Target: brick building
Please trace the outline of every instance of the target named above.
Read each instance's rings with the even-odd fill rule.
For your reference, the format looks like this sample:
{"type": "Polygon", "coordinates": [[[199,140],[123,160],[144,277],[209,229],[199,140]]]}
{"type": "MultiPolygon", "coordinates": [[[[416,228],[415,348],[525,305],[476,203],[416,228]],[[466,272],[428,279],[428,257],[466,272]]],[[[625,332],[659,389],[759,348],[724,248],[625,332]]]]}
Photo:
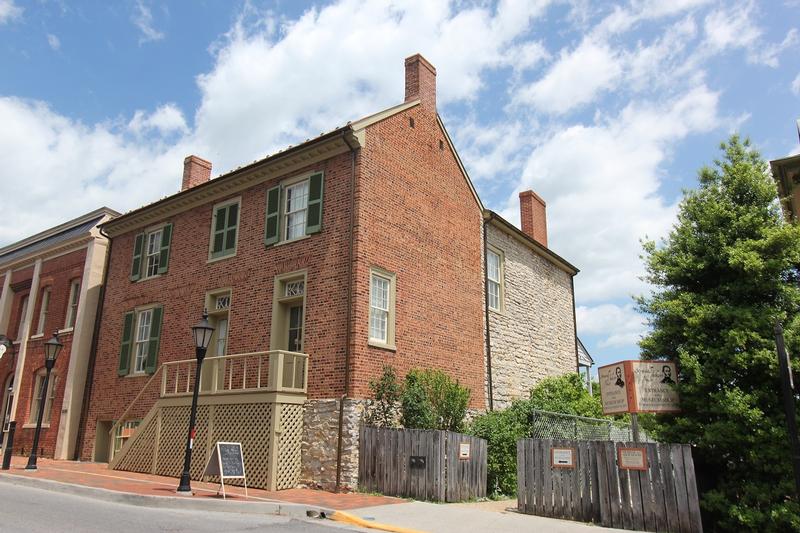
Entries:
{"type": "Polygon", "coordinates": [[[39,403],[45,401],[40,446],[44,456],[68,459],[75,457],[96,314],[106,259],[107,239],[98,231],[98,225],[119,214],[106,208],[102,208],[0,249],[0,333],[13,340],[13,356],[9,351],[0,360],[0,383],[3,387],[2,408],[4,446],[10,421],[17,422],[13,449],[18,453],[29,453],[38,416],[39,403]],[[57,330],[59,339],[64,346],[56,362],[46,392],[42,390],[44,374],[44,342],[57,330]]]}
{"type": "Polygon", "coordinates": [[[263,463],[296,465],[263,478],[265,486],[280,488],[302,480],[328,486],[338,480],[353,486],[356,480],[358,427],[371,381],[390,363],[401,376],[414,367],[440,368],[471,389],[470,408],[485,409],[496,393],[499,403],[521,394],[532,380],[511,383],[503,376],[494,392],[486,358],[508,365],[518,344],[502,340],[501,315],[509,328],[544,326],[537,349],[518,358],[513,373],[557,358],[550,372],[577,370],[571,277],[578,271],[535,240],[546,227],[543,208],[530,213],[529,236],[484,209],[436,111],[436,69],[417,54],[405,60],[405,102],[211,180],[211,163],[193,155],[185,159],[181,192],[106,222],[102,230],[112,238],[101,324],[98,332],[89,403],[80,454],[83,459],[111,460],[114,467],[175,474],[186,427],[185,416],[194,351],[189,329],[207,308],[215,331],[201,379],[200,442],[206,443],[193,457],[192,474],[201,472],[212,443],[222,437],[244,441],[248,473],[263,463]],[[505,256],[502,307],[489,310],[485,288],[484,247],[505,256]],[[542,310],[552,313],[532,322],[522,315],[542,310]],[[552,334],[558,347],[547,347],[552,334]]]}

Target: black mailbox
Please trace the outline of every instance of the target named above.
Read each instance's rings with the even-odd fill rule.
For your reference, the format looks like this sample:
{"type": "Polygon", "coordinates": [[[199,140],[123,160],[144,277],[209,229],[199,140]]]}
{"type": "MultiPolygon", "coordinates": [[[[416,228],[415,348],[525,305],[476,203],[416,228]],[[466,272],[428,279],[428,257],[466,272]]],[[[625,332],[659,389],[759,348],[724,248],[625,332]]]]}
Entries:
{"type": "Polygon", "coordinates": [[[422,469],[426,468],[426,456],[410,456],[410,469],[422,469]]]}

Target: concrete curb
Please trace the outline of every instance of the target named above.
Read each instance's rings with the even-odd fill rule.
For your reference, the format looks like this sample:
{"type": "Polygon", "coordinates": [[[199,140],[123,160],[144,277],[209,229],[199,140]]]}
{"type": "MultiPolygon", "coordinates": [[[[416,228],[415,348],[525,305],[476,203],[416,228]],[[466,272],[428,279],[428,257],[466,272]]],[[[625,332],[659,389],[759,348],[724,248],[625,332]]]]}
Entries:
{"type": "Polygon", "coordinates": [[[340,511],[335,511],[335,512],[327,516],[331,520],[366,528],[374,529],[394,533],[426,533],[424,531],[387,524],[378,523],[360,518],[358,516],[340,511]]]}
{"type": "Polygon", "coordinates": [[[112,490],[31,477],[5,473],[0,475],[0,482],[41,489],[117,503],[144,507],[238,513],[243,514],[268,514],[285,516],[305,520],[309,518],[309,512],[329,516],[333,514],[332,510],[309,505],[280,502],[251,502],[216,500],[206,498],[198,499],[181,496],[153,496],[114,491],[112,490]]]}

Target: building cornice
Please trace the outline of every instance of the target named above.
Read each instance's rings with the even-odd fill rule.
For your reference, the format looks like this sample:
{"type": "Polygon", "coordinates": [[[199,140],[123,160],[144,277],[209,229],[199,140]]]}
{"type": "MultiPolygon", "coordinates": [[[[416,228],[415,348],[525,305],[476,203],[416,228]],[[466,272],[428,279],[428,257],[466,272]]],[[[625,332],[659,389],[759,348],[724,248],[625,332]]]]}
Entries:
{"type": "Polygon", "coordinates": [[[579,272],[579,269],[546,247],[539,243],[512,224],[493,211],[489,210],[484,210],[484,219],[495,227],[507,234],[513,237],[536,253],[550,262],[560,269],[573,276],[579,272]]]}
{"type": "Polygon", "coordinates": [[[289,149],[235,170],[206,182],[120,216],[102,225],[103,232],[112,238],[128,232],[139,229],[172,216],[237,193],[259,184],[351,150],[349,144],[359,148],[364,137],[355,134],[352,127],[348,125],[289,149]]]}

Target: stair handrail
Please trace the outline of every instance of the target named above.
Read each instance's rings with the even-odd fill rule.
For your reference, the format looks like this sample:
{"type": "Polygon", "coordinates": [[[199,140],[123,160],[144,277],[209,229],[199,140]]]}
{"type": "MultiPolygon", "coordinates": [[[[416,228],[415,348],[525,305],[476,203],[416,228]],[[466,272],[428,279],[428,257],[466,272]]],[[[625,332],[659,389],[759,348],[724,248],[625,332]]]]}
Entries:
{"type": "Polygon", "coordinates": [[[163,362],[151,376],[143,388],[141,388],[139,392],[127,407],[123,413],[112,426],[109,432],[110,438],[114,439],[114,433],[119,426],[124,422],[126,416],[142,395],[145,392],[156,377],[162,370],[165,364],[163,362]]]}

